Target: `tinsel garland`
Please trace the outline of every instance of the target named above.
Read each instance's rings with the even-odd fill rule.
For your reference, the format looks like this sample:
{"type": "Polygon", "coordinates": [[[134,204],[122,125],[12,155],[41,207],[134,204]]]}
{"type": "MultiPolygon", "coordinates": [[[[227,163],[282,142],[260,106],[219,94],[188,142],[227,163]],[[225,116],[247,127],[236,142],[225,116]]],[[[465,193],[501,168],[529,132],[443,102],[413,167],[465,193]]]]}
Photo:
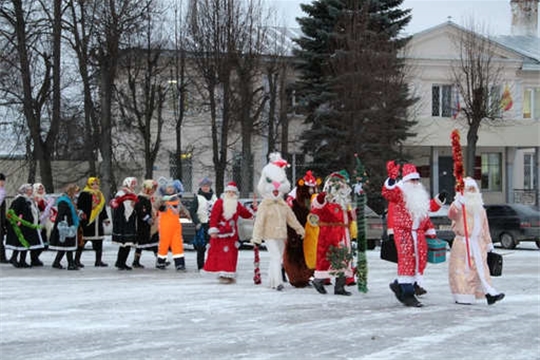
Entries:
{"type": "Polygon", "coordinates": [[[19,241],[25,248],[29,248],[30,244],[25,240],[19,225],[21,225],[33,229],[37,230],[43,228],[39,225],[37,225],[23,219],[16,215],[15,211],[13,209],[9,209],[7,213],[7,219],[11,224],[14,231],[19,241]]]}
{"type": "Polygon", "coordinates": [[[351,251],[346,247],[342,247],[330,245],[326,257],[330,263],[331,267],[330,274],[334,276],[339,277],[344,276],[344,275],[349,263],[353,260],[353,256],[351,251]]]}
{"type": "Polygon", "coordinates": [[[359,292],[367,293],[368,291],[367,283],[368,273],[368,269],[366,252],[367,248],[366,229],[365,207],[366,203],[366,195],[362,188],[365,183],[367,183],[367,175],[363,166],[357,154],[355,154],[356,162],[356,166],[355,173],[357,181],[357,185],[358,189],[355,191],[357,218],[357,264],[356,269],[357,281],[357,285],[359,292]]]}
{"type": "Polygon", "coordinates": [[[254,283],[258,285],[261,284],[260,264],[259,246],[256,244],[254,244],[254,275],[253,279],[254,283]]]}
{"type": "MultiPolygon", "coordinates": [[[[456,182],[455,187],[456,194],[463,194],[464,188],[464,174],[463,159],[460,141],[460,134],[458,129],[454,129],[451,134],[452,149],[452,153],[454,165],[453,173],[456,182]]],[[[470,268],[472,265],[470,253],[469,240],[467,221],[466,210],[464,205],[462,203],[462,208],[466,247],[467,261],[470,268]]]]}
{"type": "Polygon", "coordinates": [[[460,141],[460,135],[459,130],[456,129],[451,132],[452,153],[453,159],[453,174],[456,181],[455,185],[455,189],[456,193],[462,193],[464,189],[464,185],[463,174],[464,174],[463,159],[460,141]]]}

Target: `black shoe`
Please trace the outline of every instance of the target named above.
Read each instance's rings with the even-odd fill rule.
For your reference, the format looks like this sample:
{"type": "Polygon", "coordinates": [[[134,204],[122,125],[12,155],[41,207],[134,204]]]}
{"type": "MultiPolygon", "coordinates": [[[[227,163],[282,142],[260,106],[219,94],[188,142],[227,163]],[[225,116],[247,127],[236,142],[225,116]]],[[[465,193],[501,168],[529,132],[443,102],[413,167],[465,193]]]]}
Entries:
{"type": "Polygon", "coordinates": [[[145,268],[145,266],[141,264],[139,263],[141,262],[133,262],[132,265],[133,268],[141,268],[141,269],[145,268]]]}
{"type": "Polygon", "coordinates": [[[32,260],[30,265],[33,267],[42,267],[44,265],[43,262],[38,259],[34,260],[32,260]]]}
{"type": "Polygon", "coordinates": [[[85,267],[84,264],[83,264],[80,262],[75,262],[75,266],[77,266],[79,268],[83,268],[85,267]]]}
{"type": "Polygon", "coordinates": [[[327,292],[325,288],[324,287],[324,280],[320,279],[315,279],[312,283],[315,288],[318,292],[322,294],[326,294],[327,292]]]}
{"type": "Polygon", "coordinates": [[[19,262],[18,267],[21,268],[29,268],[32,266],[24,261],[21,262],[19,262]]]}
{"type": "Polygon", "coordinates": [[[394,293],[397,300],[403,303],[402,299],[401,298],[401,288],[396,279],[395,281],[389,284],[389,286],[393,293],[394,293]]]}
{"type": "Polygon", "coordinates": [[[492,305],[496,302],[502,300],[505,296],[504,292],[493,296],[489,294],[486,294],[486,297],[488,305],[492,305]]]}
{"type": "Polygon", "coordinates": [[[95,267],[108,267],[108,264],[101,261],[100,262],[96,262],[95,265],[95,267]]]}
{"type": "Polygon", "coordinates": [[[53,263],[52,266],[53,268],[60,269],[64,269],[64,265],[63,267],[60,263],[53,263]]]}
{"type": "Polygon", "coordinates": [[[420,286],[416,283],[414,283],[414,287],[415,293],[416,296],[420,296],[425,294],[428,292],[424,288],[420,286]]]}
{"type": "Polygon", "coordinates": [[[80,270],[80,268],[75,264],[69,264],[67,269],[70,270],[80,270]]]}
{"type": "Polygon", "coordinates": [[[9,261],[9,263],[11,263],[15,268],[19,268],[20,266],[19,267],[19,263],[15,258],[11,258],[9,261]]]}
{"type": "Polygon", "coordinates": [[[404,305],[410,307],[421,307],[425,306],[413,295],[410,295],[405,297],[404,297],[402,302],[403,302],[404,305]]]}
{"type": "Polygon", "coordinates": [[[277,286],[276,289],[278,291],[282,291],[284,288],[283,284],[281,284],[277,286]]]}

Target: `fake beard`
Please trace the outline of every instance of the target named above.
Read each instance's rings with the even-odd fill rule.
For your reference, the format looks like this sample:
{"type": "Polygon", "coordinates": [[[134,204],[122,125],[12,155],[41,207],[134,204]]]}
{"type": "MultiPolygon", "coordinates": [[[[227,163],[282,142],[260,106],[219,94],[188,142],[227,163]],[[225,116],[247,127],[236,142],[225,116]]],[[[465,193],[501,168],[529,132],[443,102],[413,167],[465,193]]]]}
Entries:
{"type": "Polygon", "coordinates": [[[413,219],[421,219],[427,216],[428,214],[430,202],[429,196],[423,185],[420,183],[415,184],[410,182],[404,182],[402,188],[404,196],[406,207],[408,211],[413,219]]]}
{"type": "Polygon", "coordinates": [[[482,210],[484,202],[483,204],[482,194],[477,192],[465,192],[464,195],[465,201],[466,211],[471,213],[475,213],[482,210]]]}
{"type": "Polygon", "coordinates": [[[347,188],[340,189],[331,193],[331,197],[330,201],[339,205],[340,205],[343,210],[347,210],[348,205],[351,201],[349,196],[350,192],[350,188],[346,187],[347,188]]]}
{"type": "Polygon", "coordinates": [[[230,219],[233,217],[237,210],[238,196],[234,194],[227,193],[223,198],[223,215],[226,220],[230,219]]]}

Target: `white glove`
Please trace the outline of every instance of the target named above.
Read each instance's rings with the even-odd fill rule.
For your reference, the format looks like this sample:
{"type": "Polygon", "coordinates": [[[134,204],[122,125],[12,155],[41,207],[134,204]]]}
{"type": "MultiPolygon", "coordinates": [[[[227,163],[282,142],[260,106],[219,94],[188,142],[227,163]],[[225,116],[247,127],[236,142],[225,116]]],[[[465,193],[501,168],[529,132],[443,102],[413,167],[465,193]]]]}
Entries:
{"type": "Polygon", "coordinates": [[[455,196],[454,200],[456,204],[460,206],[465,204],[465,200],[463,196],[459,193],[458,192],[455,196]]]}
{"type": "Polygon", "coordinates": [[[490,252],[494,251],[494,247],[493,243],[490,243],[488,246],[488,252],[490,252]]]}

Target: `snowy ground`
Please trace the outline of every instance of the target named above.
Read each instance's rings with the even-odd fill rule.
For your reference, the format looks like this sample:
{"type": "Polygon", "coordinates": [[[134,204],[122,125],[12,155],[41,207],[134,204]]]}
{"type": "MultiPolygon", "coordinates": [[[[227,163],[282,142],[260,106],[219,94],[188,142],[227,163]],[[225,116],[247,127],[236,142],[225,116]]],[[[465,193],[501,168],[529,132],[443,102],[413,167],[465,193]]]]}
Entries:
{"type": "MultiPolygon", "coordinates": [[[[143,252],[143,262],[148,268],[127,272],[113,268],[116,246],[106,243],[105,258],[111,268],[93,268],[93,251],[83,253],[84,269],[79,271],[56,270],[50,267],[54,253],[47,252],[41,255],[46,267],[17,270],[10,265],[0,265],[0,359],[10,359],[260,359],[540,359],[540,252],[533,243],[522,243],[517,250],[495,249],[504,255],[503,277],[494,278],[494,286],[507,294],[502,302],[488,307],[484,300],[468,307],[452,303],[447,281],[447,263],[428,265],[425,286],[429,292],[422,297],[425,308],[407,308],[396,301],[387,284],[394,278],[395,265],[378,259],[378,249],[369,252],[369,293],[361,294],[352,286],[353,296],[347,297],[330,294],[320,295],[312,288],[298,289],[287,286],[282,293],[253,283],[253,252],[245,249],[240,252],[238,282],[233,285],[219,285],[213,275],[196,272],[194,251],[187,251],[188,272],[179,274],[174,270],[161,271],[154,268],[153,254],[143,252]]],[[[261,254],[263,283],[265,279],[268,254],[265,250],[261,254]]]]}

